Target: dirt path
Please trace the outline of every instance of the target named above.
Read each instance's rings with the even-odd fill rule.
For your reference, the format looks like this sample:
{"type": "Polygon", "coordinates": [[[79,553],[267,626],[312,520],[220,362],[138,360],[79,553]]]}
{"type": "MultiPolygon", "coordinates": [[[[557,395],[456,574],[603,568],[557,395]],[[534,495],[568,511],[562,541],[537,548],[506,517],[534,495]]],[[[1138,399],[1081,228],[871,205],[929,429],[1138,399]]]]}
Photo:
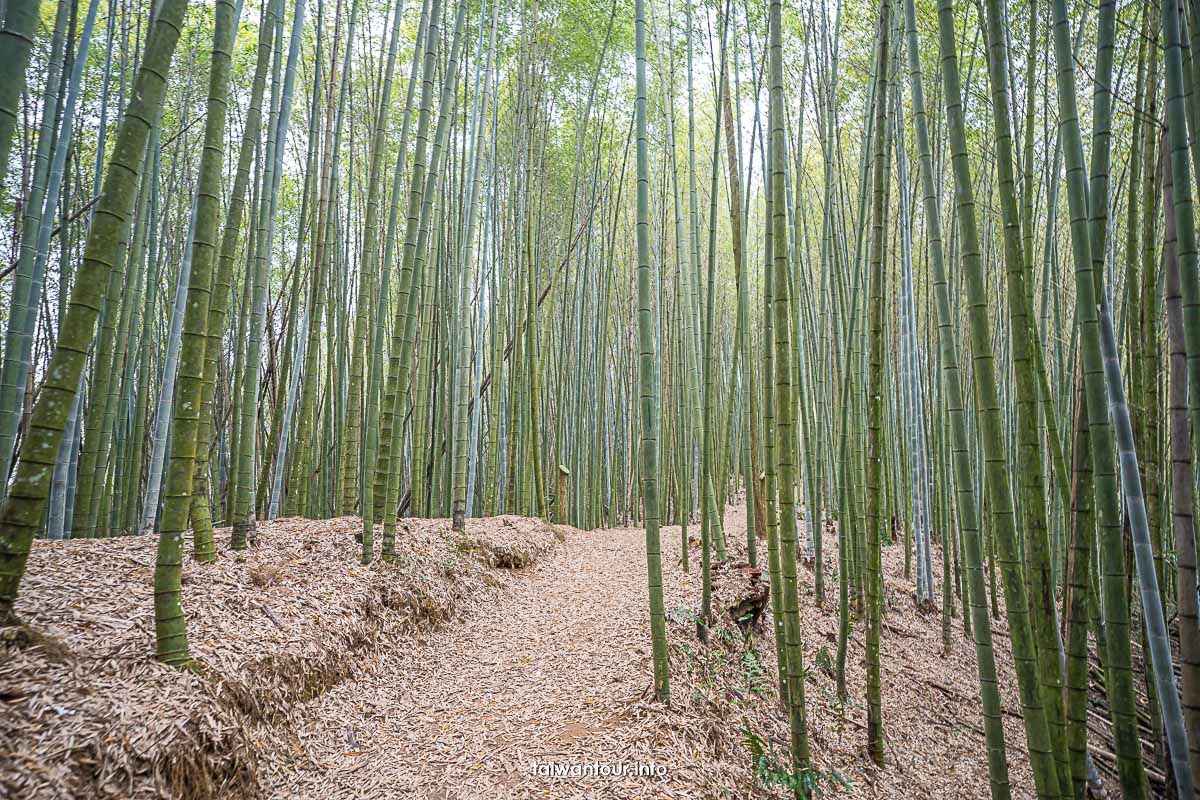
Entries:
{"type": "MultiPolygon", "coordinates": [[[[690,611],[699,607],[699,552],[693,541],[691,572],[680,570],[679,528],[662,528],[664,586],[671,665],[671,707],[652,702],[643,530],[555,531],[532,519],[504,517],[474,522],[474,537],[451,537],[445,520],[406,523],[394,563],[359,564],[358,520],[279,520],[263,527],[257,549],[237,554],[223,545],[217,564],[185,566],[192,654],[213,671],[203,676],[162,667],[151,658],[154,540],[144,537],[38,543],[19,609],[54,647],[19,643],[0,650],[0,688],[11,687],[0,705],[0,738],[17,744],[0,750],[0,797],[157,797],[186,784],[194,796],[248,796],[261,786],[269,797],[312,800],[418,798],[742,798],[771,796],[764,784],[781,778],[789,732],[775,692],[776,650],[770,623],[747,643],[726,610],[747,595],[749,576],[734,566],[714,567],[714,623],[708,645],[699,644],[690,611]],[[498,557],[541,559],[518,571],[483,566],[498,557]],[[765,763],[745,745],[748,735],[767,750],[765,763]]],[[[941,613],[916,609],[899,542],[884,548],[886,623],[882,631],[882,685],[887,764],[879,770],[865,758],[863,634],[856,624],[846,659],[847,703],[838,698],[835,684],[837,539],[832,529],[825,539],[826,598],[819,606],[810,564],[799,564],[800,617],[811,772],[830,798],[987,798],[988,790],[973,646],[954,619],[951,652],[943,655],[941,613]]],[[[995,624],[1012,795],[1023,800],[1033,795],[1003,621],[995,624]]],[[[728,508],[724,525],[733,563],[744,558],[745,508],[728,508]]]]}
{"type": "Polygon", "coordinates": [[[336,687],[311,710],[315,723],[303,738],[311,769],[277,777],[289,786],[276,789],[277,797],[423,797],[427,798],[518,797],[699,797],[672,784],[687,780],[681,753],[653,745],[654,732],[640,711],[650,672],[643,531],[629,529],[587,533],[568,531],[556,554],[514,581],[494,607],[473,611],[461,625],[452,625],[430,636],[424,647],[382,658],[368,677],[336,687]],[[603,766],[631,771],[627,776],[547,776],[554,769],[601,770],[603,766]],[[666,779],[644,773],[666,768],[666,779]]]}
{"type": "MultiPolygon", "coordinates": [[[[304,710],[294,762],[263,776],[274,797],[331,800],[338,798],[706,798],[785,797],[766,791],[742,732],[751,729],[786,764],[787,725],[774,697],[774,643],[769,623],[751,653],[735,631],[717,628],[707,648],[698,644],[686,610],[699,603],[698,551],[689,574],[679,569],[679,528],[662,528],[665,591],[671,654],[672,701],[670,710],[647,700],[651,670],[643,530],[568,531],[553,555],[509,579],[496,602],[469,608],[462,622],[448,625],[401,651],[387,647],[362,664],[359,677],[339,684],[304,710]],[[628,771],[622,775],[595,774],[603,768],[628,771]]],[[[942,655],[940,614],[918,612],[912,601],[913,584],[903,577],[903,549],[895,545],[884,549],[888,618],[883,634],[883,699],[889,764],[878,770],[865,757],[862,636],[852,636],[847,664],[848,705],[837,701],[832,666],[837,627],[836,595],[829,587],[825,610],[816,607],[810,566],[801,565],[801,625],[807,676],[805,692],[813,767],[827,798],[985,798],[989,796],[972,645],[955,621],[953,653],[942,655]]],[[[1014,714],[1005,718],[1013,796],[1031,797],[1021,724],[1014,714]]],[[[744,549],[744,509],[730,508],[724,525],[733,558],[744,549]]],[[[1016,711],[1015,684],[1005,646],[1000,648],[999,666],[1006,704],[1016,711]]],[[[832,533],[826,543],[825,572],[835,586],[837,544],[832,533]]]]}

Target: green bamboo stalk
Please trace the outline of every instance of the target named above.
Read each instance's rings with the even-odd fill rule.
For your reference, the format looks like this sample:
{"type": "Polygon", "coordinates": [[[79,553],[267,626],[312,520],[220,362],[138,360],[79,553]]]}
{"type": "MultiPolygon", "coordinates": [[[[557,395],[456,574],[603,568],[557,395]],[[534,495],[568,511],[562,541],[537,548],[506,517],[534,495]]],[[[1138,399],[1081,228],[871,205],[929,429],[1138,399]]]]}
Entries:
{"type": "Polygon", "coordinates": [[[26,72],[34,42],[34,34],[41,6],[40,0],[11,0],[5,7],[3,26],[0,30],[0,75],[5,76],[0,82],[0,185],[5,181],[14,132],[18,123],[19,101],[26,84],[26,72]]]}
{"type": "MultiPolygon", "coordinates": [[[[204,369],[200,406],[200,421],[194,465],[191,517],[193,530],[194,552],[200,557],[214,551],[212,512],[208,497],[210,456],[219,433],[213,408],[223,339],[232,298],[234,270],[246,208],[251,169],[262,125],[262,109],[275,29],[272,25],[259,24],[257,55],[249,102],[224,225],[209,302],[209,316],[205,329],[204,369]]],[[[252,199],[250,204],[251,220],[248,228],[250,240],[256,227],[253,220],[255,204],[252,199]]],[[[239,337],[235,337],[235,353],[239,359],[243,350],[239,337]]],[[[225,510],[226,519],[232,516],[230,507],[225,510]]]]}
{"type": "Polygon", "coordinates": [[[990,512],[991,532],[1003,578],[1003,587],[1031,764],[1039,797],[1052,798],[1060,796],[1054,756],[1041,695],[1036,648],[1022,561],[1018,547],[1017,533],[1001,415],[998,385],[976,217],[974,190],[968,162],[961,82],[956,51],[953,8],[949,0],[938,0],[939,36],[951,158],[955,181],[961,253],[968,309],[976,419],[982,446],[986,487],[985,506],[990,512]]]}
{"type": "Polygon", "coordinates": [[[655,409],[657,403],[654,381],[656,365],[651,294],[649,185],[649,158],[647,138],[645,12],[645,0],[635,0],[636,91],[635,109],[637,138],[636,152],[637,170],[637,258],[639,397],[641,424],[640,454],[641,458],[641,481],[645,504],[644,513],[655,693],[656,699],[665,704],[670,700],[668,659],[659,535],[658,448],[655,409]]]}
{"type": "MultiPolygon", "coordinates": [[[[804,691],[802,644],[800,640],[797,577],[795,444],[793,424],[792,361],[789,303],[787,288],[790,269],[787,241],[787,197],[786,192],[787,146],[783,81],[782,2],[772,0],[769,12],[769,57],[770,101],[769,126],[771,142],[770,165],[771,172],[773,253],[775,349],[774,357],[777,433],[782,445],[779,449],[779,506],[782,522],[780,533],[780,550],[785,637],[787,652],[789,715],[792,773],[797,777],[808,770],[810,763],[804,691]]],[[[798,798],[802,791],[798,783],[796,793],[798,798]]]]}
{"type": "Polygon", "coordinates": [[[351,514],[358,503],[360,476],[358,465],[360,454],[359,449],[366,431],[359,428],[363,418],[363,393],[370,321],[374,313],[373,298],[376,291],[380,202],[382,187],[383,154],[395,64],[397,56],[403,0],[396,1],[392,15],[390,42],[371,136],[367,184],[366,210],[353,335],[353,347],[348,385],[346,423],[343,427],[341,449],[341,488],[338,508],[341,515],[351,514]]]}
{"type": "Polygon", "coordinates": [[[107,284],[118,239],[132,212],[151,123],[162,105],[167,74],[187,6],[187,0],[162,0],[148,39],[129,104],[120,125],[78,275],[43,384],[31,416],[29,432],[18,453],[16,470],[8,495],[0,505],[0,619],[11,619],[21,577],[23,576],[33,535],[41,524],[49,490],[55,455],[79,386],[79,381],[93,337],[102,293],[107,284]]]}
{"type": "MultiPolygon", "coordinates": [[[[1107,208],[1092,208],[1090,217],[1074,82],[1074,66],[1065,0],[1053,0],[1053,35],[1058,71],[1058,102],[1066,168],[1072,252],[1077,298],[1076,316],[1081,332],[1081,345],[1099,524],[1099,546],[1106,642],[1106,683],[1122,789],[1126,797],[1145,797],[1147,788],[1137,728],[1130,649],[1129,610],[1126,592],[1121,508],[1107,398],[1097,303],[1103,302],[1096,259],[1103,263],[1102,247],[1095,247],[1103,238],[1101,216],[1106,217],[1107,208]]],[[[1111,108],[1099,83],[1110,80],[1112,61],[1112,29],[1115,7],[1107,0],[1101,4],[1098,39],[1096,108],[1093,123],[1093,184],[1099,175],[1107,175],[1107,141],[1111,108]]],[[[1092,186],[1095,196],[1107,204],[1107,179],[1100,179],[1100,187],[1092,186]]]]}
{"type": "Polygon", "coordinates": [[[992,800],[1001,800],[1011,795],[996,666],[982,570],[983,558],[976,501],[969,457],[970,453],[958,350],[954,335],[955,321],[952,315],[949,288],[943,255],[941,223],[929,137],[917,35],[915,0],[904,0],[908,60],[923,197],[924,217],[929,245],[943,382],[944,404],[949,416],[956,505],[967,574],[967,584],[983,714],[992,800]]]}
{"type": "Polygon", "coordinates": [[[868,301],[869,319],[868,419],[867,486],[868,497],[865,578],[866,597],[867,737],[868,755],[877,766],[884,766],[884,736],[882,718],[880,649],[880,630],[882,623],[881,539],[887,522],[883,502],[883,443],[884,391],[882,387],[884,348],[884,273],[887,188],[890,184],[888,150],[885,137],[887,124],[888,81],[884,76],[889,60],[890,17],[891,7],[890,0],[881,0],[878,16],[875,65],[876,87],[874,102],[875,128],[871,151],[874,164],[872,171],[872,228],[868,301]]]}
{"type": "Polygon", "coordinates": [[[204,140],[196,198],[196,220],[181,352],[174,407],[174,417],[155,572],[156,650],[158,659],[172,666],[182,666],[190,662],[185,618],[182,607],[182,578],[183,544],[191,507],[208,320],[220,206],[220,187],[225,149],[225,128],[231,72],[231,54],[237,23],[235,8],[231,0],[220,0],[214,8],[214,27],[204,140]]]}

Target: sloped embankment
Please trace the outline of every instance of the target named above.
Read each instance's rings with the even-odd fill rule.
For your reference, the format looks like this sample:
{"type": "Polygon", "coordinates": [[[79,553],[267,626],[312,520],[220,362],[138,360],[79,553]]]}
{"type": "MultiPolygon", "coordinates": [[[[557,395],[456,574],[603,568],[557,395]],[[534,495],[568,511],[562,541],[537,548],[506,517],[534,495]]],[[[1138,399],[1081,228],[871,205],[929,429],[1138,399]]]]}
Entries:
{"type": "MultiPolygon", "coordinates": [[[[401,647],[410,636],[460,617],[502,593],[513,569],[532,564],[554,548],[560,534],[540,521],[512,516],[470,521],[467,538],[452,536],[447,520],[407,520],[398,533],[395,559],[359,564],[358,519],[349,517],[317,522],[290,518],[260,525],[256,547],[239,553],[222,544],[217,564],[186,563],[183,582],[195,672],[167,668],[153,660],[153,575],[156,540],[150,537],[36,543],[17,609],[26,626],[0,631],[0,796],[48,798],[253,797],[261,794],[259,761],[287,757],[295,751],[293,727],[303,704],[358,673],[367,657],[379,649],[401,647]]],[[[218,542],[228,541],[227,531],[217,531],[218,542]]]]}

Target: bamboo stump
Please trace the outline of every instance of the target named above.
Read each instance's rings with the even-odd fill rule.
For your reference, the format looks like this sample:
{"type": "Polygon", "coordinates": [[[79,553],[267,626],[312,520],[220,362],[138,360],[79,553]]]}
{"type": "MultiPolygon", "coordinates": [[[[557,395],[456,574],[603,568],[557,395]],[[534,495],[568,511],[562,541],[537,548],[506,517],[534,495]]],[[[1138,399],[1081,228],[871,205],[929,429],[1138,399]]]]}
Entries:
{"type": "Polygon", "coordinates": [[[556,514],[556,522],[559,524],[567,524],[567,492],[568,480],[570,473],[568,469],[565,465],[560,464],[558,470],[556,514]]]}

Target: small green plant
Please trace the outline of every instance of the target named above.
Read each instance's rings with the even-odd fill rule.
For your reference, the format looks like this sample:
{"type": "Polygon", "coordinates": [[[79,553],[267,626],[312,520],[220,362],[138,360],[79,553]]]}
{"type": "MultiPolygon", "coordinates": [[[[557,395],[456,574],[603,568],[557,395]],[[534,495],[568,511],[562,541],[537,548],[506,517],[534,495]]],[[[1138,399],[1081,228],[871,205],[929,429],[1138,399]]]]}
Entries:
{"type": "Polygon", "coordinates": [[[835,669],[834,660],[826,646],[822,646],[816,651],[815,659],[818,666],[829,675],[834,675],[835,669]]]}
{"type": "Polygon", "coordinates": [[[744,688],[749,693],[762,694],[768,691],[769,683],[767,676],[757,652],[749,648],[742,657],[742,673],[745,680],[744,688]]]}
{"type": "Polygon", "coordinates": [[[807,798],[822,797],[828,788],[850,790],[852,785],[836,770],[826,772],[810,767],[794,773],[785,766],[784,754],[778,754],[772,744],[761,737],[751,728],[748,721],[744,721],[742,729],[745,743],[752,756],[755,774],[767,789],[777,786],[787,788],[807,798]]]}
{"type": "Polygon", "coordinates": [[[687,606],[680,606],[671,610],[671,612],[667,615],[682,622],[695,621],[696,616],[687,606]]]}

